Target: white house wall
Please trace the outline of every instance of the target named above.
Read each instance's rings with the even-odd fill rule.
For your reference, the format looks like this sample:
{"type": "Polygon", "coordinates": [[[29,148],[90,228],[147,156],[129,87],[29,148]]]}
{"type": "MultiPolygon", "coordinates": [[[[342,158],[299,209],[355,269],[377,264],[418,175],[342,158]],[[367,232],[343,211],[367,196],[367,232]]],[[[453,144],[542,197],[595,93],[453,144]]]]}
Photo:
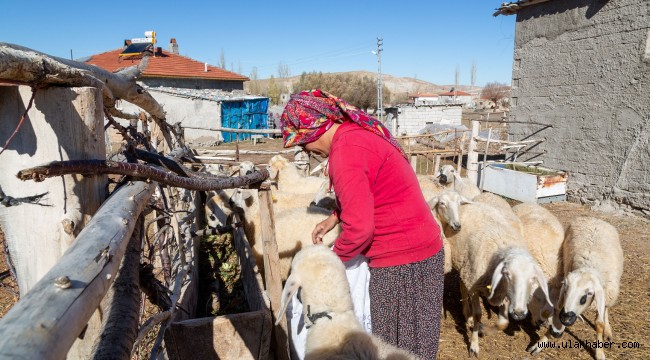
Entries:
{"type": "Polygon", "coordinates": [[[418,134],[427,124],[440,124],[461,125],[462,110],[462,106],[422,106],[420,107],[400,107],[397,119],[398,128],[396,132],[400,135],[411,135],[418,134]]]}
{"type": "MultiPolygon", "coordinates": [[[[168,123],[173,124],[180,122],[184,126],[200,127],[209,128],[221,127],[221,107],[220,102],[201,99],[195,99],[177,96],[154,91],[150,91],[151,95],[162,105],[166,113],[166,118],[168,123]]],[[[207,145],[222,140],[220,132],[201,130],[185,129],[185,138],[188,143],[207,145]]],[[[122,109],[126,112],[137,112],[141,110],[138,107],[129,103],[122,102],[122,109]]]]}

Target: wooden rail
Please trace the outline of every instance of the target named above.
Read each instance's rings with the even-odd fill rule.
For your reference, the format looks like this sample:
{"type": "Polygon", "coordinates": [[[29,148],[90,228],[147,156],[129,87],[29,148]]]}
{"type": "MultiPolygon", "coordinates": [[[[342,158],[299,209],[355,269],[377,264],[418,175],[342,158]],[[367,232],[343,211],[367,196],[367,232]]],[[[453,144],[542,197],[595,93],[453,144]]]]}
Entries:
{"type": "Polygon", "coordinates": [[[238,129],[221,127],[209,128],[203,127],[183,126],[183,128],[187,129],[204,130],[209,131],[228,132],[235,133],[258,134],[281,134],[281,130],[277,129],[238,129]]]}
{"type": "Polygon", "coordinates": [[[18,358],[65,359],[69,349],[80,334],[99,305],[112,283],[126,249],[137,219],[153,193],[156,183],[134,182],[122,187],[109,197],[78,236],[73,244],[53,267],[0,321],[0,358],[18,358]]]}

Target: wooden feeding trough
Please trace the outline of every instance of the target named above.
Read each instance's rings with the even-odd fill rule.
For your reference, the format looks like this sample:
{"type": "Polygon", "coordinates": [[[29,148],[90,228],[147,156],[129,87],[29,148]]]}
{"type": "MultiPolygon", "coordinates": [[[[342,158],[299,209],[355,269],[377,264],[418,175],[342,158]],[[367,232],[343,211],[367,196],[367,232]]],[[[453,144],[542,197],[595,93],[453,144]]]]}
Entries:
{"type": "Polygon", "coordinates": [[[269,299],[265,294],[261,276],[257,270],[251,249],[241,227],[234,232],[235,249],[240,260],[245,297],[251,311],[244,313],[194,319],[171,323],[165,334],[165,341],[169,359],[269,359],[272,330],[272,322],[269,299]]]}
{"type": "Polygon", "coordinates": [[[568,177],[568,173],[564,171],[560,171],[537,166],[512,163],[493,163],[486,166],[480,166],[481,170],[479,186],[484,190],[512,199],[524,202],[544,203],[560,201],[566,200],[566,185],[568,177]]]}

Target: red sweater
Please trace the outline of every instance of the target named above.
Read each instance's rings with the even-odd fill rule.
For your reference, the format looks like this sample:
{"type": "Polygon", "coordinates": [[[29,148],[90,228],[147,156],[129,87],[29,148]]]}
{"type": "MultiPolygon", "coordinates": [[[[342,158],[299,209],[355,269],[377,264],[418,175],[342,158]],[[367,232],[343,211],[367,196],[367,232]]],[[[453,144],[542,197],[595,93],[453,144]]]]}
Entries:
{"type": "Polygon", "coordinates": [[[335,242],[334,250],[344,262],[360,254],[369,258],[369,267],[382,267],[402,265],[427,259],[438,252],[442,246],[440,231],[423,196],[416,176],[408,161],[403,157],[397,149],[384,139],[352,123],[344,123],[337,130],[332,141],[329,157],[329,175],[336,194],[339,208],[336,212],[342,227],[342,232],[335,242]]]}

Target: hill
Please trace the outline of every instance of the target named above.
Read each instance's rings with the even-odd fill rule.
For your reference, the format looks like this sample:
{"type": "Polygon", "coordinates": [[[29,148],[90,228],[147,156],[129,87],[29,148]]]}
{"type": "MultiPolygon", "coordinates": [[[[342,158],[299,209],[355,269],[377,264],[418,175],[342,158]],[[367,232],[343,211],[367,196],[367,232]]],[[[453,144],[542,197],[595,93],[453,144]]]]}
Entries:
{"type": "MultiPolygon", "coordinates": [[[[441,85],[435,84],[419,79],[408,77],[396,77],[389,74],[382,74],[382,82],[390,91],[393,97],[405,98],[407,94],[422,93],[439,93],[449,91],[454,85],[441,85]]],[[[276,78],[274,79],[278,84],[283,85],[293,93],[293,85],[299,80],[300,75],[282,79],[276,78]]],[[[352,71],[348,72],[334,73],[335,74],[350,74],[354,76],[365,76],[370,77],[376,80],[377,73],[366,71],[352,71]]],[[[472,93],[479,93],[482,88],[476,87],[472,88],[471,86],[459,85],[456,89],[472,93]]],[[[268,86],[269,79],[258,79],[257,81],[260,89],[266,89],[268,86]]],[[[245,89],[248,91],[251,81],[245,83],[245,89]]]]}

